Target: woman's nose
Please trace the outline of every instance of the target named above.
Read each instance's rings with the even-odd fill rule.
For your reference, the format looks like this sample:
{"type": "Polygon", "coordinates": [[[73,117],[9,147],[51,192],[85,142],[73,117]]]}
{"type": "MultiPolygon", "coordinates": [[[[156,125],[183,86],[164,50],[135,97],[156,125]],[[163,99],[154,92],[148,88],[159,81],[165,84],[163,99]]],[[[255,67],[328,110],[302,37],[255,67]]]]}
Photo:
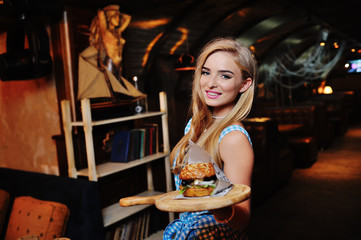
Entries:
{"type": "Polygon", "coordinates": [[[214,76],[210,76],[208,80],[207,84],[209,88],[214,87],[218,86],[217,85],[217,78],[214,76]]]}

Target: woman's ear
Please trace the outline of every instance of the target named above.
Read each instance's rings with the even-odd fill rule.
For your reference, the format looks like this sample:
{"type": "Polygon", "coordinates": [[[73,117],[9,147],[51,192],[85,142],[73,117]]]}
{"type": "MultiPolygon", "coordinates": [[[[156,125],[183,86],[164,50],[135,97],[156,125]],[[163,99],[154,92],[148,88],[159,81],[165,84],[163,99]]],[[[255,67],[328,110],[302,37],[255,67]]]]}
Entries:
{"type": "Polygon", "coordinates": [[[241,93],[245,92],[252,84],[253,81],[252,78],[248,78],[244,80],[242,86],[239,91],[241,93]]]}

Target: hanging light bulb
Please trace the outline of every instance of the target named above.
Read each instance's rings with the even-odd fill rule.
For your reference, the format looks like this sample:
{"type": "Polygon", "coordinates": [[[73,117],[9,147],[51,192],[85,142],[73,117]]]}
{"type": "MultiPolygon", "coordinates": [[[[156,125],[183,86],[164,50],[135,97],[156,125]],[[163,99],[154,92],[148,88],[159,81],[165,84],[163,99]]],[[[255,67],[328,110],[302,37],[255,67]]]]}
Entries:
{"type": "Polygon", "coordinates": [[[333,90],[331,86],[325,86],[323,90],[323,94],[332,94],[333,92],[333,90]]]}

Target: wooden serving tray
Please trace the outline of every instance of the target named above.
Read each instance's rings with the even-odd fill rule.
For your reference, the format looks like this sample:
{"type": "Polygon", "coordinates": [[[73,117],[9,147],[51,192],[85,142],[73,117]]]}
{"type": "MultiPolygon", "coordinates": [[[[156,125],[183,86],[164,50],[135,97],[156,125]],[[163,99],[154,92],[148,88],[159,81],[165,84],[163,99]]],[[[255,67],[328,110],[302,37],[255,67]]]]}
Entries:
{"type": "Polygon", "coordinates": [[[191,212],[209,210],[221,208],[233,205],[246,200],[250,197],[251,191],[250,187],[240,184],[235,184],[230,192],[224,196],[220,197],[199,198],[181,199],[174,199],[179,193],[179,191],[174,191],[160,195],[153,196],[149,197],[129,197],[120,199],[119,203],[121,207],[126,207],[135,205],[146,204],[154,204],[160,210],[170,212],[191,212]]]}

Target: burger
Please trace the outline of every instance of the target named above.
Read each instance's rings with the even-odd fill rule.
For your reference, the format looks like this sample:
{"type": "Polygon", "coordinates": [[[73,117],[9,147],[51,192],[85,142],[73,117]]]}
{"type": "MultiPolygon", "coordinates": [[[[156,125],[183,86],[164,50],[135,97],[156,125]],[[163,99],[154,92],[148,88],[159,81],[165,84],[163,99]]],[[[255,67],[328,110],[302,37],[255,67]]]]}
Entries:
{"type": "Polygon", "coordinates": [[[188,197],[199,197],[210,196],[215,188],[217,179],[214,168],[212,163],[193,163],[185,166],[180,172],[179,177],[181,180],[180,192],[183,196],[188,197]]]}

